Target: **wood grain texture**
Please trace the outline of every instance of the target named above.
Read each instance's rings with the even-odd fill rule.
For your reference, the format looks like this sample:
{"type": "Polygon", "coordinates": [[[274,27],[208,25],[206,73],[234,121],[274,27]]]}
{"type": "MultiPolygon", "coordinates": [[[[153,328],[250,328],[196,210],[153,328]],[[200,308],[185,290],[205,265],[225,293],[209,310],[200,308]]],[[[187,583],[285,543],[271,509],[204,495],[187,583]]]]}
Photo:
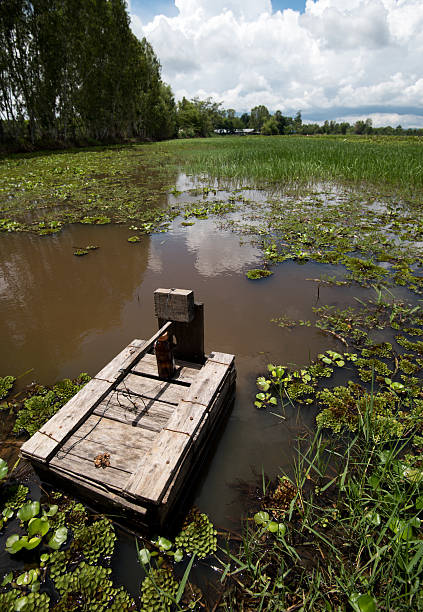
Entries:
{"type": "Polygon", "coordinates": [[[66,454],[59,450],[56,456],[55,455],[48,465],[59,469],[72,475],[81,476],[88,482],[97,482],[105,485],[117,491],[121,491],[123,486],[128,478],[130,472],[112,467],[103,469],[95,467],[94,462],[78,456],[74,454],[66,454]]]}
{"type": "Polygon", "coordinates": [[[154,293],[154,301],[156,317],[169,321],[183,322],[187,323],[191,322],[194,316],[194,295],[192,290],[176,289],[167,289],[159,288],[154,293]]]}
{"type": "Polygon", "coordinates": [[[204,417],[204,413],[211,408],[216,395],[225,383],[233,366],[233,356],[227,359],[231,365],[212,360],[208,360],[176,408],[174,420],[171,418],[165,430],[161,432],[149,452],[129,479],[125,487],[125,492],[130,496],[155,504],[159,504],[163,498],[167,488],[183,460],[204,417]],[[155,480],[153,476],[153,470],[157,470],[155,480]],[[166,435],[167,431],[178,436],[166,435]]]}
{"type": "MultiPolygon", "coordinates": [[[[170,381],[157,380],[132,374],[128,374],[117,387],[117,390],[128,395],[133,394],[139,398],[154,399],[176,406],[179,402],[181,398],[187,391],[187,387],[175,384],[170,381]]],[[[141,399],[138,400],[141,404],[141,399]]]]}
{"type": "Polygon", "coordinates": [[[71,439],[80,438],[84,438],[105,445],[109,444],[111,448],[128,448],[145,452],[150,448],[152,443],[157,436],[157,432],[145,429],[134,427],[129,424],[124,424],[118,421],[95,415],[91,415],[72,435],[71,439]]]}
{"type": "Polygon", "coordinates": [[[94,409],[93,414],[101,416],[105,415],[107,418],[131,425],[134,427],[150,430],[154,432],[158,432],[165,427],[175,407],[172,405],[156,400],[149,400],[127,395],[118,391],[113,391],[94,409]]]}

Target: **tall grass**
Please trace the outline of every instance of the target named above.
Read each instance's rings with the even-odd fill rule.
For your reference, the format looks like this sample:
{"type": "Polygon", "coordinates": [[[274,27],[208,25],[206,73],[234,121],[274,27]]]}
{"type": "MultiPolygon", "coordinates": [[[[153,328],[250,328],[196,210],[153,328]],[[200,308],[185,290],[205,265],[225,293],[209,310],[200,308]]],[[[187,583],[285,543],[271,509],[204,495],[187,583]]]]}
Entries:
{"type": "Polygon", "coordinates": [[[369,183],[390,190],[394,189],[406,194],[423,187],[423,139],[416,137],[401,138],[377,137],[337,137],[275,136],[271,137],[245,136],[241,137],[226,137],[170,142],[165,144],[166,148],[180,154],[188,171],[197,174],[206,173],[213,177],[260,183],[273,183],[284,184],[332,181],[355,183],[369,183]]]}
{"type": "Polygon", "coordinates": [[[226,567],[226,575],[232,577],[225,594],[226,610],[338,610],[353,609],[357,611],[390,610],[400,611],[423,610],[423,591],[419,585],[423,575],[423,543],[419,515],[423,506],[422,469],[410,470],[404,460],[410,439],[394,440],[382,446],[374,442],[371,414],[373,407],[369,401],[354,438],[349,440],[343,448],[331,441],[325,441],[321,431],[317,431],[306,452],[298,451],[294,482],[296,490],[282,519],[277,507],[268,504],[267,511],[274,520],[284,520],[285,529],[272,533],[265,527],[250,521],[238,553],[231,552],[230,569],[226,567]]]}

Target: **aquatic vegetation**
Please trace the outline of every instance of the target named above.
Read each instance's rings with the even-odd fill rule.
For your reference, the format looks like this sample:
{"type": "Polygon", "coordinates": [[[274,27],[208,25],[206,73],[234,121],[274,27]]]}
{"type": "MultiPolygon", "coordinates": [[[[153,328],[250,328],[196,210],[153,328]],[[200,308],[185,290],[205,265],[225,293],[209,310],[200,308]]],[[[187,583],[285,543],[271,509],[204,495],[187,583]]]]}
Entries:
{"type": "Polygon", "coordinates": [[[52,531],[49,519],[50,516],[54,516],[58,510],[58,506],[50,506],[48,510],[42,508],[42,514],[40,515],[41,507],[39,501],[31,501],[21,506],[17,513],[17,518],[19,518],[23,527],[26,522],[27,534],[22,536],[18,534],[13,534],[8,537],[6,541],[6,551],[10,554],[15,554],[23,549],[32,550],[37,547],[43,542],[47,547],[57,550],[66,542],[68,535],[68,531],[66,527],[62,526],[52,531]]]}
{"type": "Polygon", "coordinates": [[[0,592],[0,603],[1,609],[13,611],[14,610],[23,610],[26,612],[48,612],[50,599],[46,593],[31,592],[24,596],[22,591],[17,589],[13,589],[3,593],[0,592]]]}
{"type": "MultiPolygon", "coordinates": [[[[261,609],[269,612],[296,606],[312,610],[334,609],[375,610],[383,606],[403,612],[420,609],[422,600],[419,584],[423,568],[420,512],[423,505],[421,469],[421,454],[404,456],[404,445],[394,437],[391,445],[378,436],[379,424],[371,418],[372,402],[371,396],[358,421],[354,436],[348,437],[340,454],[338,440],[324,438],[321,430],[305,440],[305,448],[299,443],[292,482],[284,475],[280,480],[284,504],[282,512],[277,508],[272,495],[263,496],[260,509],[246,522],[244,535],[237,552],[228,544],[227,554],[219,558],[225,578],[224,602],[227,609],[261,609]],[[288,528],[279,533],[281,517],[288,528]]],[[[410,430],[402,440],[405,444],[414,438],[410,430]]]]}
{"type": "Polygon", "coordinates": [[[251,280],[255,280],[267,277],[272,275],[273,274],[270,270],[264,269],[250,269],[246,274],[247,278],[251,280]]]}
{"type": "Polygon", "coordinates": [[[12,388],[16,378],[12,376],[8,376],[4,377],[0,377],[0,399],[4,399],[9,393],[12,388]]]}
{"type": "Polygon", "coordinates": [[[175,547],[183,549],[187,554],[194,555],[201,559],[215,552],[217,548],[216,531],[206,514],[202,513],[197,513],[194,517],[192,521],[185,525],[180,533],[175,539],[175,547]]]}
{"type": "Polygon", "coordinates": [[[90,216],[92,217],[87,216],[81,219],[79,223],[88,224],[102,225],[111,223],[111,219],[109,217],[100,215],[98,216],[90,216]]]}
{"type": "Polygon", "coordinates": [[[144,580],[141,587],[141,610],[146,612],[150,610],[160,610],[164,612],[170,612],[171,606],[175,599],[178,591],[178,583],[170,570],[162,568],[163,569],[152,569],[150,573],[144,580]]]}
{"type": "Polygon", "coordinates": [[[139,236],[135,235],[128,238],[127,241],[131,243],[137,243],[141,241],[141,238],[139,236]]]}
{"type": "Polygon", "coordinates": [[[93,250],[96,250],[100,247],[96,245],[88,245],[82,248],[77,248],[74,252],[73,254],[76,256],[83,256],[89,254],[89,252],[93,250]]]}
{"type": "Polygon", "coordinates": [[[35,394],[24,400],[23,405],[18,411],[17,417],[13,430],[16,433],[25,432],[31,436],[89,381],[90,377],[85,373],[81,373],[75,380],[65,379],[55,384],[52,389],[41,387],[35,388],[35,394]]]}
{"type": "Polygon", "coordinates": [[[1,457],[0,459],[0,481],[6,478],[6,477],[8,473],[8,466],[6,462],[1,457]]]}
{"type": "Polygon", "coordinates": [[[111,573],[111,569],[98,566],[91,566],[82,561],[75,570],[57,578],[55,584],[56,588],[62,597],[55,609],[66,611],[85,609],[102,611],[113,610],[117,612],[120,610],[133,610],[135,605],[131,597],[124,591],[123,587],[114,587],[112,582],[109,578],[111,573]]]}

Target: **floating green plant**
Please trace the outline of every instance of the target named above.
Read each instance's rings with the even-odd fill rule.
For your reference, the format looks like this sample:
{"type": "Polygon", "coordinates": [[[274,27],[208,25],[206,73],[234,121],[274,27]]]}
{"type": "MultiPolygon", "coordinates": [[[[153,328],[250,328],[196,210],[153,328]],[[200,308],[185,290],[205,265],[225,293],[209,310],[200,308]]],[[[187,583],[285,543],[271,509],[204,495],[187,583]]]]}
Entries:
{"type": "Polygon", "coordinates": [[[162,568],[151,570],[148,576],[143,580],[141,588],[141,611],[158,611],[169,612],[178,592],[179,584],[175,579],[171,571],[167,569],[162,568]]]}
{"type": "Polygon", "coordinates": [[[139,236],[135,235],[128,238],[127,241],[131,243],[137,243],[141,241],[141,238],[139,236]]]}
{"type": "Polygon", "coordinates": [[[81,219],[80,223],[87,224],[102,225],[111,223],[111,218],[103,215],[99,215],[97,216],[87,216],[81,219]]]}
{"type": "Polygon", "coordinates": [[[23,406],[19,409],[13,430],[16,433],[25,432],[32,435],[89,381],[90,377],[85,373],[81,373],[75,380],[66,379],[60,381],[50,389],[43,387],[35,388],[35,394],[23,401],[23,406]]]}
{"type": "Polygon", "coordinates": [[[248,271],[247,271],[246,275],[248,279],[253,280],[255,280],[267,277],[273,274],[270,270],[264,269],[252,269],[248,271]]]}
{"type": "Polygon", "coordinates": [[[81,256],[88,255],[89,251],[85,249],[78,249],[72,253],[76,256],[81,256]]]}
{"type": "Polygon", "coordinates": [[[194,555],[201,559],[215,552],[217,548],[217,541],[216,536],[217,532],[212,524],[206,514],[200,513],[196,513],[192,521],[185,525],[180,533],[175,539],[175,546],[184,550],[187,554],[194,555]]]}
{"type": "Polygon", "coordinates": [[[9,393],[12,388],[16,378],[12,376],[7,376],[5,377],[0,377],[0,399],[2,399],[6,397],[9,393]]]}

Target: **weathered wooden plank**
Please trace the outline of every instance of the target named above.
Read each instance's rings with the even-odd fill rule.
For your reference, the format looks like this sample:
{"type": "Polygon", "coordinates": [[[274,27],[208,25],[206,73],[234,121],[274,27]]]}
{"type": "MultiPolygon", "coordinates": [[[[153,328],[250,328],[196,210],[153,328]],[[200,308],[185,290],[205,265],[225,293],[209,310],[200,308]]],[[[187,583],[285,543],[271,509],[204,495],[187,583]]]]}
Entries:
{"type": "Polygon", "coordinates": [[[112,467],[106,468],[96,468],[93,461],[81,458],[71,453],[65,454],[59,450],[48,464],[54,468],[60,469],[72,475],[85,478],[88,482],[98,482],[118,491],[122,490],[123,486],[127,480],[130,472],[112,467]]]}
{"type": "Polygon", "coordinates": [[[56,450],[58,446],[86,417],[96,404],[104,398],[110,387],[110,383],[102,380],[92,379],[63,407],[26,442],[21,446],[21,452],[24,456],[31,457],[42,462],[46,462],[56,450]]]}
{"type": "Polygon", "coordinates": [[[128,480],[124,487],[124,493],[150,503],[158,504],[161,500],[172,476],[175,466],[179,465],[182,459],[190,437],[183,433],[164,429],[158,435],[154,443],[150,452],[146,454],[128,480]]]}
{"type": "Polygon", "coordinates": [[[110,511],[108,504],[112,504],[118,512],[122,509],[137,513],[142,521],[145,520],[147,513],[147,508],[139,504],[134,503],[124,498],[120,495],[98,482],[94,483],[88,481],[74,474],[70,474],[62,469],[50,466],[49,470],[42,473],[44,478],[50,480],[49,475],[53,474],[57,479],[64,480],[76,489],[78,496],[84,496],[87,500],[88,504],[96,503],[110,511]]]}
{"type": "Polygon", "coordinates": [[[151,442],[146,443],[143,449],[130,447],[110,438],[107,440],[85,438],[72,435],[56,453],[56,458],[61,459],[67,456],[75,456],[94,464],[94,459],[100,454],[106,453],[110,454],[110,466],[103,468],[95,468],[100,474],[112,468],[132,473],[142,458],[151,446],[151,442]]]}
{"type": "Polygon", "coordinates": [[[196,379],[181,400],[176,410],[175,425],[187,430],[189,434],[174,430],[170,431],[171,420],[166,429],[160,434],[149,452],[131,477],[125,487],[125,491],[131,496],[156,504],[160,503],[172,478],[182,462],[192,442],[192,439],[199,427],[202,419],[200,405],[204,406],[203,411],[209,410],[216,395],[228,376],[232,366],[214,361],[207,361],[196,379]],[[170,433],[178,433],[178,437],[166,436],[166,430],[170,433]],[[157,469],[157,474],[153,477],[153,469],[157,469]],[[197,405],[196,414],[192,407],[197,405]],[[165,442],[170,446],[166,447],[165,442]]]}
{"type": "Polygon", "coordinates": [[[188,323],[191,322],[194,316],[194,295],[192,290],[176,289],[167,289],[159,288],[154,293],[154,297],[155,313],[158,318],[170,321],[175,321],[188,323]]]}
{"type": "Polygon", "coordinates": [[[207,406],[185,401],[177,406],[173,412],[166,425],[166,429],[179,432],[191,436],[198,428],[201,421],[207,413],[207,406]]]}
{"type": "Polygon", "coordinates": [[[187,387],[175,384],[170,381],[157,380],[132,374],[128,374],[117,386],[118,391],[129,395],[132,393],[138,396],[137,401],[142,402],[142,398],[151,399],[156,399],[169,404],[177,405],[181,398],[187,391],[187,387]]]}
{"type": "MultiPolygon", "coordinates": [[[[187,383],[192,383],[202,366],[200,364],[196,364],[180,360],[175,360],[175,373],[171,380],[187,383]]],[[[147,353],[132,369],[131,372],[142,374],[146,374],[154,376],[158,376],[157,364],[155,355],[147,353]]]]}
{"type": "Polygon", "coordinates": [[[231,366],[226,364],[208,359],[201,371],[199,371],[198,375],[183,399],[192,402],[209,406],[215,394],[218,390],[231,366]]]}
{"type": "Polygon", "coordinates": [[[164,428],[173,412],[175,406],[156,400],[147,400],[133,396],[129,396],[118,391],[112,391],[93,411],[93,415],[106,416],[110,419],[131,425],[137,428],[141,428],[157,432],[164,428]]]}
{"type": "Polygon", "coordinates": [[[146,341],[138,341],[142,344],[139,346],[135,346],[134,344],[135,340],[126,347],[114,358],[107,364],[102,369],[94,378],[99,379],[106,380],[113,383],[121,374],[121,370],[126,368],[134,359],[138,355],[142,352],[142,348],[145,342],[146,341]]]}
{"type": "Polygon", "coordinates": [[[230,354],[213,351],[212,352],[208,357],[208,361],[216,362],[224,364],[230,366],[234,363],[235,357],[234,355],[230,354]]]}
{"type": "Polygon", "coordinates": [[[129,424],[124,424],[118,421],[95,415],[91,415],[72,435],[71,439],[82,438],[101,444],[113,447],[124,447],[145,452],[150,448],[152,443],[158,434],[153,431],[134,427],[129,424]]]}
{"type": "Polygon", "coordinates": [[[197,431],[193,438],[193,442],[186,456],[184,461],[176,472],[168,486],[165,494],[161,502],[160,511],[161,520],[164,520],[174,504],[180,497],[182,489],[185,493],[187,480],[193,472],[198,470],[199,466],[198,464],[199,458],[206,454],[208,445],[215,431],[218,421],[223,419],[226,412],[232,405],[235,389],[233,380],[227,389],[226,387],[216,397],[213,407],[210,412],[206,414],[197,431]]]}

